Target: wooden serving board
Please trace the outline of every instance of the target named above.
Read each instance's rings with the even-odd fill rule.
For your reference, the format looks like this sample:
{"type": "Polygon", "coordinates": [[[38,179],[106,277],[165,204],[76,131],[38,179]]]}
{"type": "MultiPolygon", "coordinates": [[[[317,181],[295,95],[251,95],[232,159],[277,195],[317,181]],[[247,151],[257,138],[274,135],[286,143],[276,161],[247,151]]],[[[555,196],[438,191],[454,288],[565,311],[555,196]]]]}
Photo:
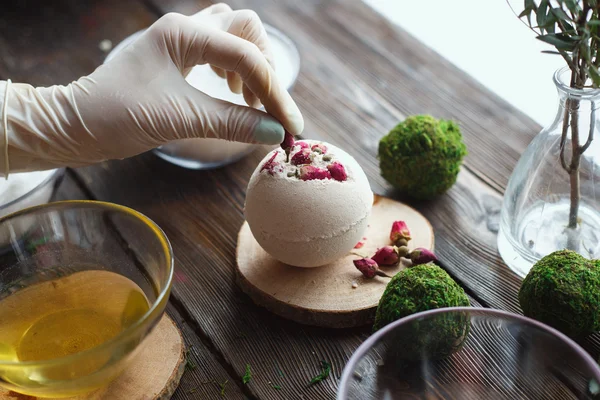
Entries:
{"type": "MultiPolygon", "coordinates": [[[[66,400],[169,400],[177,387],[185,368],[185,347],[182,335],[175,323],[168,315],[165,314],[154,329],[144,341],[142,348],[122,374],[105,388],[98,390],[86,395],[66,398],[66,400]]],[[[0,388],[0,400],[35,400],[39,397],[20,394],[0,388]]]]}
{"type": "MultiPolygon", "coordinates": [[[[247,223],[243,224],[238,236],[237,251],[237,281],[239,286],[258,304],[278,315],[305,324],[325,327],[342,328],[360,326],[372,322],[378,302],[389,280],[381,277],[366,280],[353,264],[354,259],[372,256],[378,248],[390,244],[389,235],[393,220],[405,220],[411,232],[412,239],[409,243],[409,248],[422,247],[433,250],[434,244],[434,236],[432,227],[426,218],[414,209],[402,203],[376,195],[369,224],[362,247],[354,250],[346,256],[330,264],[315,268],[302,268],[286,265],[276,260],[263,250],[253,236],[247,223]]],[[[406,266],[402,263],[396,267],[385,267],[381,269],[392,276],[406,266]]]]}

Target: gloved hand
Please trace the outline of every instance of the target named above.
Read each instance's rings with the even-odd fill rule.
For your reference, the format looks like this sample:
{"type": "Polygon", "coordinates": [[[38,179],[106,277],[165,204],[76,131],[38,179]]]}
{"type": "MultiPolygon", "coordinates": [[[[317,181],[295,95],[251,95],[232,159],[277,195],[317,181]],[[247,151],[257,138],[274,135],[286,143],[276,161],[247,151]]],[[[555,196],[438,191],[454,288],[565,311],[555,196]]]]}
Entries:
{"type": "Polygon", "coordinates": [[[165,15],[113,58],[90,74],[68,85],[35,88],[27,84],[0,82],[0,106],[9,128],[4,133],[4,125],[0,123],[0,142],[6,146],[0,153],[0,173],[47,169],[64,166],[79,167],[110,159],[120,159],[139,154],[176,139],[211,137],[253,143],[276,144],[283,141],[284,128],[296,136],[303,130],[303,118],[298,108],[286,90],[279,83],[273,69],[265,29],[256,14],[248,10],[233,11],[225,4],[216,4],[190,17],[173,13],[165,15]],[[210,97],[189,85],[184,78],[194,65],[209,63],[217,73],[228,80],[229,87],[238,94],[242,91],[247,103],[254,107],[264,106],[267,113],[253,108],[236,105],[210,97]]]}

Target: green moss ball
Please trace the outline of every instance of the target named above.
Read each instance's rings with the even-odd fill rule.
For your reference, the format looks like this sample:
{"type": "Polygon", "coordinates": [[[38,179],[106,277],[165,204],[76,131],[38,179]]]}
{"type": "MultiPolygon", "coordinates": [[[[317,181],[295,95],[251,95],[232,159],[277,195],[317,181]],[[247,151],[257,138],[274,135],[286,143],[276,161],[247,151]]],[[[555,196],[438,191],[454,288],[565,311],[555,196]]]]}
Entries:
{"type": "Polygon", "coordinates": [[[428,310],[447,307],[470,306],[469,300],[463,289],[442,269],[438,266],[433,264],[424,264],[403,270],[394,276],[388,284],[381,298],[377,309],[374,327],[375,331],[394,321],[412,314],[428,310]]]}
{"type": "Polygon", "coordinates": [[[585,336],[600,330],[600,265],[585,258],[575,252],[567,250],[561,250],[553,253],[543,258],[536,263],[523,281],[519,294],[519,301],[525,316],[538,320],[559,330],[567,335],[575,338],[585,336]]]}
{"type": "MultiPolygon", "coordinates": [[[[441,268],[432,264],[423,264],[402,271],[393,277],[387,286],[378,306],[374,327],[375,331],[396,320],[418,312],[445,307],[470,306],[470,302],[463,289],[441,268]]],[[[411,322],[396,329],[391,333],[389,351],[390,357],[400,363],[422,359],[424,355],[432,359],[438,359],[447,357],[462,346],[470,327],[469,316],[464,313],[452,313],[434,316],[424,319],[411,322]]]]}
{"type": "Polygon", "coordinates": [[[385,136],[380,140],[378,152],[381,174],[391,185],[412,197],[420,199],[430,199],[447,191],[455,182],[463,159],[467,152],[459,127],[455,122],[447,120],[438,120],[428,115],[417,115],[409,117],[395,127],[385,136]]]}

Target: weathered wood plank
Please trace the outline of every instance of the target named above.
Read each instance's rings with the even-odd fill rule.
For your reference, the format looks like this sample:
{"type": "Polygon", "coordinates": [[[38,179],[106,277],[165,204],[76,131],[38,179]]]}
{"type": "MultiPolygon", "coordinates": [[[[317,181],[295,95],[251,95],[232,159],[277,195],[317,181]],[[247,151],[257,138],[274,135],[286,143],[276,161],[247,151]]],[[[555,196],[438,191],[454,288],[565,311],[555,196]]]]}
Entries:
{"type": "Polygon", "coordinates": [[[155,15],[151,12],[138,0],[93,0],[89,1],[69,0],[55,1],[12,1],[4,4],[0,16],[0,79],[10,78],[13,82],[22,82],[40,86],[56,84],[66,84],[82,76],[90,73],[100,64],[107,54],[99,48],[100,41],[108,39],[116,44],[126,36],[151,24],[155,19],[155,15]]]}
{"type": "Polygon", "coordinates": [[[179,313],[172,303],[168,303],[167,312],[172,319],[176,322],[183,335],[186,344],[188,361],[185,372],[181,379],[180,384],[172,397],[174,400],[191,399],[216,399],[220,397],[223,389],[223,398],[228,399],[246,399],[240,388],[241,382],[231,377],[223,367],[213,355],[210,350],[198,337],[191,326],[179,313]]]}

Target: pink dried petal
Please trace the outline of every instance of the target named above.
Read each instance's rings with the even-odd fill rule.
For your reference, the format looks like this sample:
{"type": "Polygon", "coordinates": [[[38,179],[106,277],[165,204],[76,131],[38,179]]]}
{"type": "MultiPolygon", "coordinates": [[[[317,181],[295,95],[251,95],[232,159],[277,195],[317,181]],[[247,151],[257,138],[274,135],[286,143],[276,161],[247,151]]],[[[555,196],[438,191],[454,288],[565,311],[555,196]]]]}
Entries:
{"type": "Polygon", "coordinates": [[[287,131],[285,131],[285,134],[283,142],[280,145],[282,149],[286,150],[290,149],[294,146],[295,142],[293,135],[292,135],[287,131]]]}
{"type": "Polygon", "coordinates": [[[274,175],[275,171],[275,167],[276,167],[280,164],[274,161],[277,156],[278,152],[274,152],[270,159],[265,162],[261,168],[260,172],[266,170],[270,175],[274,175]]]}
{"type": "Polygon", "coordinates": [[[300,168],[300,179],[305,181],[312,180],[320,180],[331,179],[331,175],[328,170],[323,169],[310,165],[305,165],[300,168]]]}
{"type": "Polygon", "coordinates": [[[327,150],[327,147],[324,145],[320,143],[316,144],[313,144],[311,148],[312,150],[321,154],[326,154],[327,150]]]}
{"type": "Polygon", "coordinates": [[[343,165],[338,162],[335,162],[327,166],[327,168],[331,174],[332,178],[338,181],[342,181],[342,182],[347,180],[347,174],[343,165]]]}
{"type": "Polygon", "coordinates": [[[354,249],[359,249],[363,247],[364,246],[364,242],[360,241],[354,246],[354,249]]]}
{"type": "Polygon", "coordinates": [[[291,164],[295,165],[297,166],[306,164],[310,164],[312,160],[311,157],[311,153],[310,149],[306,148],[302,149],[294,154],[291,159],[291,164]]]}
{"type": "Polygon", "coordinates": [[[367,278],[371,279],[377,275],[378,267],[377,263],[373,260],[368,258],[362,258],[364,259],[354,260],[353,262],[356,268],[367,278]]]}
{"type": "Polygon", "coordinates": [[[431,262],[436,263],[438,260],[434,253],[427,249],[423,248],[415,248],[409,255],[410,258],[414,266],[415,265],[426,264],[431,262]]]}
{"type": "Polygon", "coordinates": [[[390,235],[390,239],[393,244],[399,244],[398,242],[403,239],[407,241],[411,240],[411,237],[409,229],[407,225],[404,221],[395,221],[393,223],[390,235]]]}
{"type": "Polygon", "coordinates": [[[400,259],[396,246],[386,246],[377,250],[376,254],[372,258],[378,265],[383,266],[395,266],[399,263],[400,259]]]}

